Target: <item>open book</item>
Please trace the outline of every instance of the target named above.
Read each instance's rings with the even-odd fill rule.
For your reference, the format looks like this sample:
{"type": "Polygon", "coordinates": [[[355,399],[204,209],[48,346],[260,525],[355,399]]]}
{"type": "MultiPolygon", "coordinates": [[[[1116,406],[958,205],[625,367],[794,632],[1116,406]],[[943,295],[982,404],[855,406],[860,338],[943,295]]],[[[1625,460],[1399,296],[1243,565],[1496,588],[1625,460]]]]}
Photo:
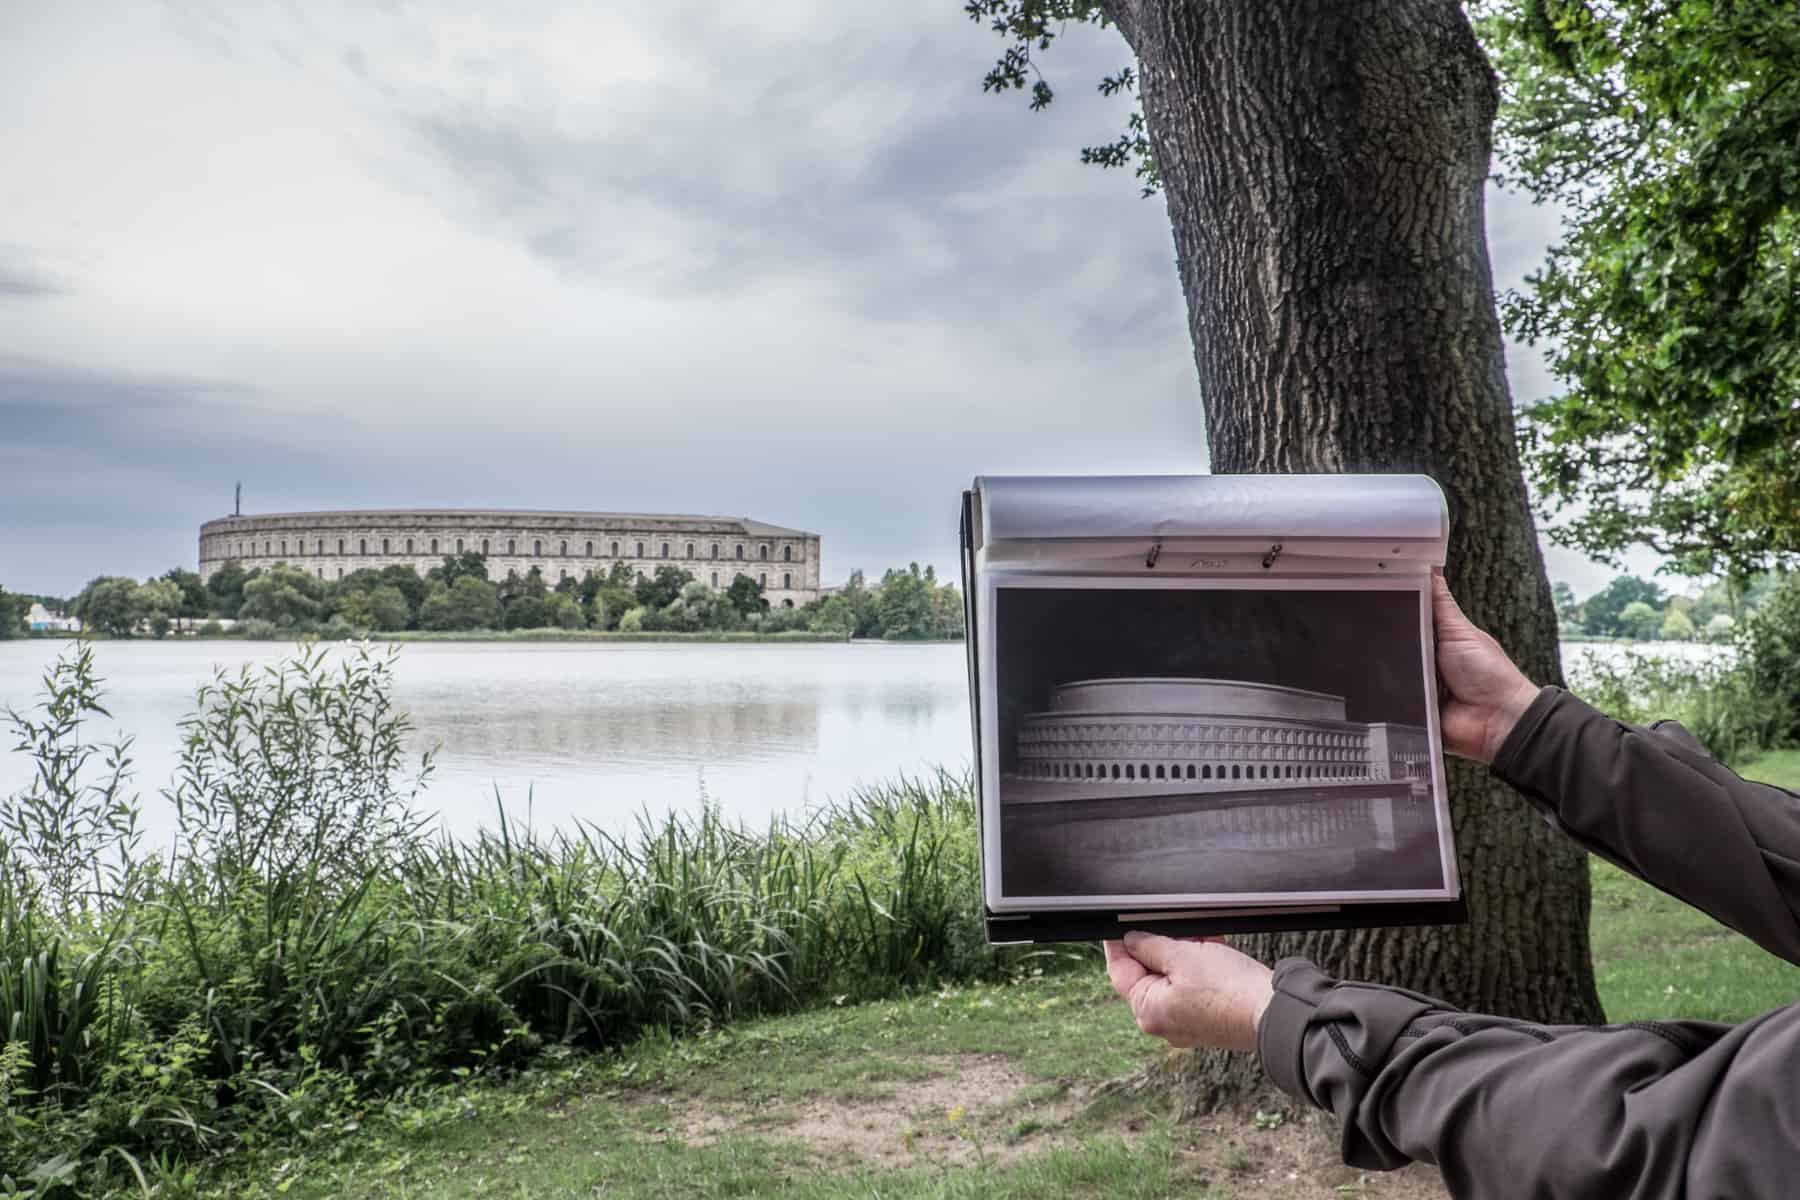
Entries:
{"type": "Polygon", "coordinates": [[[982,477],[963,496],[963,560],[984,895],[992,941],[1054,941],[1116,936],[1133,927],[1171,934],[1452,922],[1464,919],[1441,763],[1429,573],[1443,561],[1449,521],[1441,490],[1426,476],[982,477]]]}

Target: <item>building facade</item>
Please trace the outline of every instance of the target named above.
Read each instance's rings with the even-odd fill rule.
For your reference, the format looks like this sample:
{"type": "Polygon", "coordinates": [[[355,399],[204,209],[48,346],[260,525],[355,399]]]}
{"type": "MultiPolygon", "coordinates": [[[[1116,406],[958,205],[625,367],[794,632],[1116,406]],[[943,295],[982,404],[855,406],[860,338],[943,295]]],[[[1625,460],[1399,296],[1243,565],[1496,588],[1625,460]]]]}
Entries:
{"type": "Polygon", "coordinates": [[[726,588],[739,572],[759,581],[772,607],[798,607],[820,595],[820,538],[817,534],[735,517],[552,511],[472,510],[354,510],[230,516],[203,523],[199,537],[199,573],[204,581],[230,561],[249,569],[285,563],[327,580],[338,580],[361,569],[409,564],[422,575],[451,555],[474,552],[485,555],[491,580],[537,567],[551,587],[564,578],[609,572],[616,562],[646,577],[662,566],[678,566],[713,587],[726,588]]]}
{"type": "MultiPolygon", "coordinates": [[[[1344,697],[1266,684],[1214,679],[1124,678],[1070,682],[1056,688],[1048,711],[1026,715],[1020,723],[1015,778],[1069,786],[1070,797],[1115,785],[1134,791],[1180,779],[1184,792],[1343,783],[1408,781],[1426,787],[1431,773],[1428,732],[1422,726],[1347,721],[1344,697]]],[[[1057,799],[1057,788],[1035,788],[1033,799],[1057,799]]]]}

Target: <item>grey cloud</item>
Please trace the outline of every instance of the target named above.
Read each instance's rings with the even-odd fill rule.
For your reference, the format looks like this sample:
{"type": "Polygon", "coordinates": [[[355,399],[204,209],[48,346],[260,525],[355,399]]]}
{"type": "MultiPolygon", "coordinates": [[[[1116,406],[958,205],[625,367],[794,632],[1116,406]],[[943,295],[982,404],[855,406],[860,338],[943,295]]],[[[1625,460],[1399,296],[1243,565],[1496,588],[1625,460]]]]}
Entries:
{"type": "Polygon", "coordinates": [[[67,289],[54,279],[50,274],[34,264],[26,253],[18,248],[0,245],[0,301],[41,299],[65,294],[67,289]]]}

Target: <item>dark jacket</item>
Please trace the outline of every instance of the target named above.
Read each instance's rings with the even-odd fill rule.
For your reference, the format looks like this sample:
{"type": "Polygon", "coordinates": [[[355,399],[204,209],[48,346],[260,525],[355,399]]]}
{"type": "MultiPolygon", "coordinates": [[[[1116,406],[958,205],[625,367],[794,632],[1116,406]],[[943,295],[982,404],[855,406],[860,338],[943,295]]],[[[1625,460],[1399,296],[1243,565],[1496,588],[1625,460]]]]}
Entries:
{"type": "MultiPolygon", "coordinates": [[[[1291,1096],[1333,1111],[1342,1123],[1345,1162],[1384,1170],[1414,1159],[1437,1164],[1457,1197],[1747,1198],[1800,1196],[1800,1004],[1734,1026],[1692,1020],[1609,1026],[1553,1026],[1468,1014],[1407,990],[1331,980],[1304,959],[1286,959],[1275,968],[1275,992],[1259,1031],[1259,1051],[1270,1078],[1291,1096]]],[[[1800,960],[1800,796],[1745,780],[1715,761],[1678,725],[1635,727],[1609,719],[1558,688],[1545,688],[1512,731],[1492,767],[1578,843],[1719,919],[1789,961],[1800,960]]]]}

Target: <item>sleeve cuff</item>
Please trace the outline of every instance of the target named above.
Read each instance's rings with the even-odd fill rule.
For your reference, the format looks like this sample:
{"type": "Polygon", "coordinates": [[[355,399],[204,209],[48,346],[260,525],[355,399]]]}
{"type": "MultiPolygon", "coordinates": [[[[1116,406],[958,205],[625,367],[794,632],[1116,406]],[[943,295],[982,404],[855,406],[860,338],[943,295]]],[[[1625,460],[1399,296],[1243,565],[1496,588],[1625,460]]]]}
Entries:
{"type": "Polygon", "coordinates": [[[1303,1035],[1322,998],[1335,982],[1304,958],[1286,958],[1276,964],[1272,981],[1273,994],[1259,1025],[1257,1039],[1259,1055],[1269,1079],[1286,1094],[1315,1106],[1319,1104],[1306,1087],[1303,1059],[1303,1035]]]}
{"type": "Polygon", "coordinates": [[[1490,766],[1491,774],[1516,787],[1520,787],[1518,768],[1522,760],[1530,761],[1532,745],[1554,711],[1573,698],[1562,688],[1548,684],[1542,688],[1506,737],[1490,766]]]}

